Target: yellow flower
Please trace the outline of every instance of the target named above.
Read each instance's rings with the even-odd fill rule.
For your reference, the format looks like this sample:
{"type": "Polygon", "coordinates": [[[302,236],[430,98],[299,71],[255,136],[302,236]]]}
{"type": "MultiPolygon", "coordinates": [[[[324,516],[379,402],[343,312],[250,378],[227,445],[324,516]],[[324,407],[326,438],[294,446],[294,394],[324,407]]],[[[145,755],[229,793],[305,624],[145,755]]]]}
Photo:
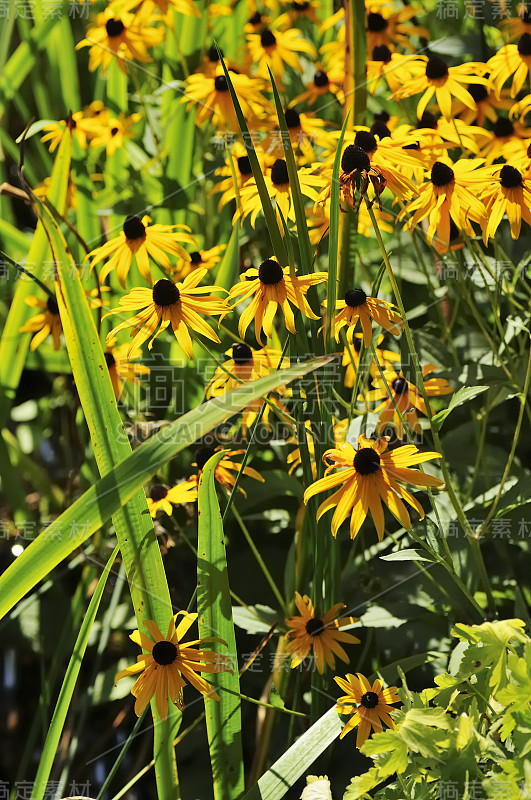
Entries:
{"type": "Polygon", "coordinates": [[[41,137],[41,143],[50,142],[49,147],[49,152],[54,152],[60,143],[66,130],[70,127],[73,137],[82,149],[86,149],[88,145],[87,140],[92,134],[89,126],[86,125],[87,118],[85,116],[83,110],[72,114],[70,120],[63,120],[45,125],[42,130],[47,133],[41,137]]]}
{"type": "Polygon", "coordinates": [[[528,145],[530,141],[531,130],[518,122],[514,124],[507,118],[499,117],[494,124],[491,131],[485,131],[486,142],[482,147],[480,153],[485,159],[486,166],[490,166],[494,162],[502,159],[507,162],[514,162],[526,157],[528,145]]]}
{"type": "Polygon", "coordinates": [[[369,736],[372,730],[379,732],[383,730],[383,723],[393,730],[396,726],[389,714],[393,709],[391,704],[400,702],[397,687],[382,688],[382,682],[376,679],[372,685],[360,672],[355,675],[348,673],[345,678],[335,677],[336,682],[347,694],[337,699],[336,711],[340,714],[353,714],[352,718],[344,727],[340,735],[340,739],[359,725],[357,734],[356,747],[360,748],[369,736]]]}
{"type": "MultiPolygon", "coordinates": [[[[239,130],[239,125],[230,94],[229,86],[222,68],[218,66],[215,75],[192,74],[186,80],[182,103],[188,103],[188,108],[197,104],[196,118],[196,124],[200,126],[211,117],[215,127],[233,130],[239,130]]],[[[244,116],[251,127],[253,123],[253,119],[262,118],[270,112],[270,102],[261,94],[264,86],[262,81],[244,74],[231,72],[230,78],[239,101],[244,116]]]]}
{"type": "MultiPolygon", "coordinates": [[[[403,439],[403,427],[398,411],[404,416],[413,430],[417,433],[421,432],[416,410],[420,411],[423,415],[427,415],[426,405],[419,389],[391,366],[384,370],[385,382],[379,371],[373,374],[372,381],[375,388],[367,392],[365,397],[369,401],[384,400],[373,412],[380,414],[376,431],[379,435],[393,418],[396,435],[399,439],[403,439]],[[387,391],[386,382],[391,394],[387,391]]],[[[442,396],[450,393],[454,390],[445,379],[431,378],[423,381],[427,397],[442,396]]],[[[423,378],[437,368],[433,363],[422,367],[423,378]]]]}
{"type": "Polygon", "coordinates": [[[217,245],[207,250],[196,250],[188,252],[189,259],[179,259],[175,267],[170,267],[170,274],[172,278],[181,280],[195,270],[199,268],[210,270],[221,261],[221,255],[226,248],[226,245],[217,245]]]}
{"type": "Polygon", "coordinates": [[[105,146],[107,156],[112,156],[116,150],[122,148],[126,139],[131,139],[134,133],[133,127],[138,123],[141,118],[140,113],[135,113],[128,117],[125,117],[124,113],[120,112],[118,117],[107,116],[88,119],[84,125],[86,131],[91,137],[90,146],[94,148],[105,146]]]}
{"type": "MultiPolygon", "coordinates": [[[[311,461],[311,468],[314,481],[317,476],[317,467],[315,461],[315,446],[312,428],[310,421],[305,421],[306,443],[311,461]]],[[[294,444],[298,446],[287,456],[287,462],[289,466],[288,474],[292,474],[296,468],[302,464],[302,459],[298,439],[296,435],[287,440],[286,444],[294,444]]],[[[339,447],[345,440],[348,428],[348,419],[345,418],[333,424],[334,446],[339,447]]]]}
{"type": "Polygon", "coordinates": [[[335,669],[335,655],[347,664],[349,659],[345,651],[339,642],[357,644],[361,641],[352,634],[341,632],[338,628],[358,622],[358,618],[350,616],[336,619],[340,610],[346,607],[344,603],[338,603],[331,607],[327,612],[320,616],[315,613],[314,607],[309,597],[295,592],[295,603],[300,614],[285,620],[288,626],[286,651],[292,655],[291,668],[295,668],[306,659],[312,649],[314,654],[316,667],[320,674],[324,673],[325,661],[331,670],[335,669]]]}
{"type": "Polygon", "coordinates": [[[151,487],[150,492],[147,498],[148,507],[152,518],[155,518],[157,512],[160,508],[170,517],[173,512],[173,505],[196,502],[197,496],[197,481],[195,476],[186,481],[182,481],[170,489],[161,484],[156,484],[151,487]]]}
{"type": "Polygon", "coordinates": [[[91,259],[91,269],[97,264],[110,258],[100,271],[100,281],[104,281],[111,272],[116,269],[119,282],[124,286],[134,256],[141,275],[149,283],[153,283],[149,262],[149,257],[156,259],[166,269],[170,269],[170,260],[167,253],[177,256],[183,261],[188,261],[190,257],[182,245],[196,243],[193,237],[189,235],[189,228],[183,225],[151,225],[151,218],[146,215],[141,219],[137,216],[128,216],[123,223],[123,229],[118,236],[88,254],[87,258],[91,259]]]}
{"type": "Polygon", "coordinates": [[[531,176],[524,177],[520,171],[508,164],[497,166],[497,174],[491,186],[481,197],[486,207],[486,217],[482,224],[484,241],[487,246],[489,238],[493,237],[505,213],[509,220],[512,238],[517,239],[520,234],[522,219],[531,226],[531,176]]]}
{"type": "MultiPolygon", "coordinates": [[[[233,457],[245,453],[244,449],[239,450],[228,450],[224,451],[224,456],[218,463],[215,469],[214,474],[215,480],[222,486],[229,491],[233,489],[235,485],[237,474],[241,472],[245,475],[261,482],[264,482],[264,478],[253,468],[246,466],[242,469],[242,465],[232,460],[233,457]]],[[[207,446],[202,446],[196,450],[195,457],[195,461],[192,466],[197,466],[198,474],[189,479],[198,485],[199,475],[207,462],[221,447],[215,448],[207,446]]],[[[245,491],[238,485],[238,490],[246,497],[245,491]]]]}
{"type": "Polygon", "coordinates": [[[276,79],[281,80],[286,65],[299,72],[303,70],[297,53],[305,53],[313,58],[316,54],[312,45],[302,37],[301,33],[296,29],[291,29],[283,32],[265,27],[258,33],[247,34],[247,43],[252,63],[257,66],[257,74],[268,81],[269,77],[268,66],[276,79]]]}
{"type": "Polygon", "coordinates": [[[326,72],[321,66],[317,65],[312,82],[307,87],[306,91],[292,100],[292,106],[306,101],[309,105],[313,105],[319,97],[323,96],[329,93],[335,96],[341,105],[344,103],[343,80],[343,76],[332,71],[326,72]]]}
{"type": "MultiPolygon", "coordinates": [[[[139,375],[147,375],[150,371],[148,367],[138,363],[134,363],[126,356],[129,349],[129,344],[123,344],[118,347],[114,347],[114,341],[108,341],[107,350],[104,354],[115,396],[118,401],[121,397],[123,388],[123,380],[138,385],[140,384],[139,375]]],[[[140,352],[131,354],[134,359],[140,356],[140,352]]]]}
{"type": "Polygon", "coordinates": [[[146,7],[134,15],[125,10],[121,10],[111,4],[104,12],[97,15],[95,26],[89,27],[86,37],[76,45],[76,50],[88,46],[90,47],[89,58],[89,71],[95,71],[100,64],[104,75],[113,57],[115,58],[121,70],[126,73],[126,60],[145,62],[152,61],[146,49],[152,47],[161,42],[164,37],[164,32],[161,28],[149,27],[152,14],[150,8],[146,7]]]}
{"type": "Polygon", "coordinates": [[[500,49],[488,62],[487,68],[490,73],[490,80],[498,97],[500,97],[501,90],[506,81],[513,77],[510,93],[510,97],[514,98],[521,90],[531,67],[531,33],[524,33],[519,39],[517,44],[509,44],[500,49]]]}
{"type": "Polygon", "coordinates": [[[44,300],[31,295],[26,298],[26,302],[30,307],[42,309],[44,313],[40,313],[33,317],[20,328],[20,332],[31,332],[35,334],[30,343],[30,350],[34,351],[47,337],[51,333],[53,341],[53,346],[54,350],[59,350],[60,346],[60,339],[62,331],[62,325],[57,302],[54,296],[50,295],[44,300]]]}
{"type": "Polygon", "coordinates": [[[400,315],[394,305],[378,298],[368,297],[362,289],[356,288],[347,291],[344,300],[337,300],[335,309],[337,313],[334,321],[335,341],[339,341],[340,330],[347,325],[347,341],[352,342],[356,326],[359,320],[363,331],[364,347],[369,348],[372,338],[371,318],[384,329],[396,336],[400,336],[400,330],[404,324],[400,315]]]}
{"type": "Polygon", "coordinates": [[[367,21],[367,45],[369,53],[377,46],[389,46],[399,45],[414,52],[415,47],[410,41],[409,37],[416,36],[428,39],[429,33],[426,28],[415,25],[404,24],[419,12],[414,6],[407,6],[389,15],[389,9],[383,4],[379,4],[375,11],[368,2],[367,21]]]}
{"type": "MultiPolygon", "coordinates": [[[[346,366],[344,385],[348,388],[353,388],[355,384],[356,374],[360,359],[361,343],[363,338],[363,334],[354,334],[354,338],[350,344],[350,350],[345,346],[341,365],[346,366]]],[[[375,350],[378,360],[385,368],[400,360],[400,355],[391,351],[384,349],[380,349],[379,346],[384,338],[383,334],[379,334],[377,341],[377,345],[375,350]]],[[[373,360],[370,369],[371,375],[378,374],[378,369],[373,360]]]]}
{"type": "Polygon", "coordinates": [[[323,461],[329,464],[323,478],[310,485],[304,493],[304,503],[317,494],[340,486],[337,490],[318,507],[317,520],[331,508],[336,507],[332,520],[331,529],[335,538],[341,525],[351,513],[350,538],[355,538],[369,511],[373,519],[379,540],[383,540],[385,527],[382,500],[401,524],[408,530],[412,527],[409,513],[401,498],[407,501],[419,513],[420,519],[424,518],[424,509],[411,493],[397,483],[398,480],[420,486],[441,487],[445,484],[438,478],[407,468],[412,465],[441,457],[439,453],[433,452],[420,453],[414,445],[404,445],[386,453],[389,436],[371,440],[362,435],[358,439],[358,451],[349,442],[336,449],[330,449],[323,455],[323,461]]]}
{"type": "Polygon", "coordinates": [[[318,319],[311,309],[304,295],[312,285],[320,283],[326,279],[326,273],[318,273],[302,276],[291,276],[289,267],[282,267],[275,259],[266,259],[258,269],[251,268],[241,275],[241,281],[230,289],[228,302],[236,300],[232,309],[247,299],[252,300],[241,315],[239,322],[239,335],[243,340],[247,329],[253,319],[256,339],[262,345],[261,335],[262,327],[267,337],[271,339],[274,316],[278,306],[282,309],[287,330],[296,334],[295,321],[290,303],[297,307],[303,314],[312,319],[318,319]]]}
{"type": "Polygon", "coordinates": [[[121,298],[118,307],[106,315],[142,309],[135,316],[122,322],[108,334],[107,343],[122,329],[133,327],[131,335],[134,337],[129,349],[129,354],[140,348],[149,337],[148,349],[152,348],[153,340],[171,324],[174,333],[181,347],[189,359],[193,358],[192,340],[188,329],[201,334],[213,341],[219,343],[220,339],[208,324],[201,318],[200,314],[213,315],[220,315],[228,312],[225,300],[213,296],[197,297],[220,289],[215,286],[197,287],[208,270],[200,269],[194,271],[181,282],[177,283],[164,279],[157,281],[152,289],[146,288],[135,288],[128,295],[121,298]]]}
{"type": "Polygon", "coordinates": [[[134,631],[129,637],[146,652],[137,657],[137,663],[119,672],[115,678],[115,683],[124,677],[140,673],[131,691],[136,699],[134,710],[138,717],[154,696],[159,717],[166,720],[168,711],[168,697],[179,709],[183,708],[182,690],[188,680],[200,693],[216,700],[220,699],[209,683],[196,673],[233,672],[233,664],[227,656],[194,647],[215,642],[226,644],[223,640],[213,637],[184,642],[183,638],[197,618],[197,614],[180,612],[170,620],[166,637],[163,637],[157,624],[151,620],[144,620],[144,626],[150,635],[151,639],[139,630],[134,631]],[[182,619],[176,624],[181,615],[182,619]]]}
{"type": "Polygon", "coordinates": [[[476,110],[476,104],[472,96],[463,84],[469,84],[473,83],[487,85],[487,79],[481,75],[488,70],[484,63],[473,62],[450,68],[443,59],[436,55],[429,56],[419,56],[416,61],[409,62],[406,66],[407,74],[403,84],[393,94],[399,99],[423,93],[417,105],[417,115],[420,119],[434,94],[441,113],[450,120],[452,114],[452,98],[454,97],[472,110],[476,110]]]}
{"type": "MultiPolygon", "coordinates": [[[[299,113],[293,106],[284,110],[285,120],[292,146],[296,154],[301,153],[307,163],[315,160],[313,144],[321,145],[325,138],[325,122],[311,114],[299,113]]],[[[266,136],[262,143],[262,147],[275,157],[284,157],[283,135],[278,127],[266,136]]]]}

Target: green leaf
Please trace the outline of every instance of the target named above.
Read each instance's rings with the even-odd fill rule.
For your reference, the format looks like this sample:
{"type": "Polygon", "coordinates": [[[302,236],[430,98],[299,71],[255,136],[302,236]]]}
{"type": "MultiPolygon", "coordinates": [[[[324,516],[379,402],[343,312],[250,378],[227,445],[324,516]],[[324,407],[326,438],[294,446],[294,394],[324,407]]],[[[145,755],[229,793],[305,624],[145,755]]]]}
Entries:
{"type": "Polygon", "coordinates": [[[280,800],[319,756],[339,735],[342,729],[342,725],[339,716],[333,707],[325,714],[283,754],[244,796],[241,800],[280,800]]]}
{"type": "Polygon", "coordinates": [[[239,222],[236,222],[233,228],[231,236],[216,275],[215,283],[228,291],[238,278],[239,254],[239,222]]]}
{"type": "MultiPolygon", "coordinates": [[[[153,476],[160,471],[161,466],[187,447],[258,398],[293,380],[329,362],[330,357],[321,357],[273,373],[257,380],[237,387],[224,395],[214,398],[194,409],[160,430],[92,486],[62,514],[54,522],[49,531],[44,530],[0,577],[0,619],[28,592],[54,568],[93,534],[153,476]]],[[[108,432],[110,436],[126,438],[121,423],[119,428],[108,432]]]]}
{"type": "Polygon", "coordinates": [[[232,612],[223,527],[215,486],[215,468],[223,456],[221,452],[213,455],[201,471],[198,490],[198,542],[197,573],[198,586],[197,601],[199,637],[205,638],[213,635],[225,640],[227,648],[216,646],[216,652],[228,652],[234,663],[233,673],[219,672],[213,682],[219,690],[220,699],[216,700],[206,695],[204,699],[207,731],[212,769],[214,800],[235,800],[240,797],[244,790],[243,757],[241,735],[241,706],[236,643],[232,612]]]}
{"type": "Polygon", "coordinates": [[[436,559],[429,558],[423,553],[414,549],[405,549],[395,552],[379,557],[381,560],[388,561],[433,561],[436,559]]]}
{"type": "Polygon", "coordinates": [[[489,386],[465,386],[460,389],[453,395],[447,408],[432,417],[432,423],[438,432],[441,428],[443,422],[453,409],[467,402],[490,388],[489,386]]]}
{"type": "Polygon", "coordinates": [[[236,625],[251,634],[262,633],[268,633],[274,623],[280,620],[278,612],[267,606],[259,604],[255,605],[246,607],[240,606],[233,607],[233,620],[236,625]]]}

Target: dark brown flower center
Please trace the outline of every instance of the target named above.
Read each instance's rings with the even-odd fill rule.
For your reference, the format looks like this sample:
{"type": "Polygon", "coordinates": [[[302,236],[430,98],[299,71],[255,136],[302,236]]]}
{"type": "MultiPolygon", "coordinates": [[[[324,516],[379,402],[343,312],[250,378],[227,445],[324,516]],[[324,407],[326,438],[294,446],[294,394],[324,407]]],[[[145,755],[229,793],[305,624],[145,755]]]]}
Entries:
{"type": "Polygon", "coordinates": [[[115,358],[111,352],[106,352],[105,351],[104,356],[108,369],[110,369],[114,366],[116,362],[115,358]]]}
{"type": "Polygon", "coordinates": [[[264,28],[260,35],[260,39],[262,47],[266,48],[276,45],[276,37],[269,28],[264,28]]]}
{"type": "Polygon", "coordinates": [[[256,27],[262,23],[263,17],[261,13],[257,11],[249,18],[248,23],[256,27]]]}
{"type": "Polygon", "coordinates": [[[312,618],[307,621],[305,627],[307,632],[311,637],[322,634],[324,630],[324,626],[323,621],[319,618],[312,618]]]}
{"type": "Polygon", "coordinates": [[[157,281],[152,290],[153,302],[157,305],[163,307],[168,307],[178,302],[180,298],[180,292],[176,285],[171,281],[167,279],[162,279],[157,281]]]}
{"type": "Polygon", "coordinates": [[[374,33],[381,32],[387,29],[388,25],[388,21],[381,15],[378,13],[372,12],[368,14],[367,21],[367,26],[369,31],[374,33]]]}
{"type": "Polygon", "coordinates": [[[232,358],[235,364],[242,365],[248,363],[253,360],[252,350],[247,344],[243,343],[235,343],[232,348],[232,358]]]}
{"type": "Polygon", "coordinates": [[[362,148],[366,153],[370,153],[377,149],[377,142],[375,136],[371,132],[362,130],[356,133],[354,142],[355,146],[362,148]]]}
{"type": "Polygon", "coordinates": [[[438,121],[436,117],[432,113],[428,111],[424,111],[421,118],[418,121],[417,128],[426,128],[437,129],[438,125],[438,121]]]}
{"type": "Polygon", "coordinates": [[[356,308],[362,305],[366,302],[367,296],[363,290],[359,288],[355,288],[347,291],[345,295],[345,304],[352,308],[356,308]]]}
{"type": "Polygon", "coordinates": [[[449,73],[447,64],[443,59],[436,55],[431,55],[428,60],[426,67],[426,77],[430,80],[435,80],[447,77],[449,73]]]}
{"type": "Polygon", "coordinates": [[[391,60],[392,54],[389,48],[385,45],[378,45],[373,48],[372,53],[372,60],[385,63],[389,63],[391,60]]]}
{"type": "Polygon", "coordinates": [[[150,497],[154,502],[158,502],[162,500],[166,497],[168,493],[168,489],[163,485],[159,484],[152,485],[150,492],[150,497]]]}
{"type": "Polygon", "coordinates": [[[510,120],[506,118],[501,117],[496,120],[493,126],[493,132],[496,138],[504,138],[512,136],[514,133],[514,127],[510,120]]]}
{"type": "Polygon", "coordinates": [[[515,188],[523,185],[523,180],[522,175],[519,170],[509,165],[504,165],[500,172],[500,180],[502,187],[510,189],[511,188],[515,188]]]}
{"type": "Polygon", "coordinates": [[[292,10],[296,11],[297,12],[302,12],[300,13],[307,11],[310,7],[310,3],[308,2],[292,2],[291,5],[292,10]]]}
{"type": "Polygon", "coordinates": [[[378,470],[381,462],[379,454],[372,447],[365,447],[358,450],[354,458],[353,465],[357,473],[363,476],[372,474],[378,470]]]}
{"type": "Polygon", "coordinates": [[[289,184],[289,179],[287,165],[285,160],[281,159],[277,159],[273,165],[271,169],[271,177],[272,183],[276,186],[280,186],[284,185],[289,184]]]}
{"type": "Polygon", "coordinates": [[[370,167],[370,161],[369,157],[364,149],[357,145],[348,145],[344,150],[341,161],[341,168],[344,173],[349,174],[355,171],[362,170],[368,170],[370,167]]]}
{"type": "Polygon", "coordinates": [[[204,446],[197,449],[195,455],[195,460],[197,467],[198,471],[201,471],[209,460],[214,454],[216,452],[215,448],[204,446]]]}
{"type": "Polygon", "coordinates": [[[403,146],[402,149],[411,150],[420,150],[420,146],[418,142],[413,142],[403,146]]]}
{"type": "Polygon", "coordinates": [[[119,128],[115,127],[114,126],[111,130],[111,136],[116,136],[119,131],[119,128]]]}
{"type": "Polygon", "coordinates": [[[249,158],[246,154],[245,156],[240,156],[237,160],[237,164],[240,174],[244,177],[252,175],[252,170],[249,158]]]}
{"type": "Polygon", "coordinates": [[[58,304],[56,298],[49,295],[47,298],[46,307],[49,312],[54,315],[59,315],[59,309],[58,304]]]}
{"type": "Polygon", "coordinates": [[[368,691],[361,698],[361,703],[364,707],[368,709],[372,709],[376,707],[379,703],[379,699],[378,694],[372,691],[368,691]]]}
{"type": "Polygon", "coordinates": [[[383,110],[376,112],[374,115],[374,120],[383,122],[385,124],[389,122],[390,118],[390,116],[388,112],[384,110],[383,110]]]}
{"type": "Polygon", "coordinates": [[[314,75],[314,85],[319,88],[323,88],[329,85],[329,80],[326,72],[321,70],[317,70],[314,75]]]}
{"type": "Polygon", "coordinates": [[[123,224],[123,231],[127,239],[131,241],[145,237],[145,227],[141,220],[138,216],[128,216],[123,224]]]}
{"type": "Polygon", "coordinates": [[[215,63],[219,62],[220,58],[220,53],[223,57],[223,50],[218,52],[218,48],[214,45],[211,45],[207,52],[208,59],[211,63],[215,63]]]}
{"type": "Polygon", "coordinates": [[[447,165],[436,160],[431,172],[431,180],[432,184],[438,187],[446,186],[454,180],[454,171],[447,165]]]}
{"type": "Polygon", "coordinates": [[[202,262],[202,257],[200,252],[198,251],[194,251],[189,254],[190,256],[190,263],[196,265],[202,262]]]}
{"type": "Polygon", "coordinates": [[[476,103],[479,103],[485,100],[488,96],[488,90],[484,85],[480,84],[470,84],[468,87],[468,91],[476,103]]]}
{"type": "Polygon", "coordinates": [[[215,77],[214,84],[216,92],[224,92],[229,91],[227,80],[225,75],[219,75],[215,77]]]}
{"type": "Polygon", "coordinates": [[[383,122],[379,121],[375,121],[371,126],[370,130],[371,134],[376,135],[381,139],[391,136],[391,132],[389,128],[383,122]]]}
{"type": "Polygon", "coordinates": [[[523,57],[531,55],[531,34],[525,32],[520,38],[517,44],[518,52],[523,57]]]}
{"type": "Polygon", "coordinates": [[[258,272],[258,277],[262,284],[269,285],[277,285],[283,280],[284,274],[282,268],[278,262],[272,259],[268,259],[261,263],[258,272]]]}
{"type": "Polygon", "coordinates": [[[288,129],[294,129],[300,127],[300,116],[296,110],[292,108],[287,108],[284,113],[286,122],[288,129]]]}
{"type": "Polygon", "coordinates": [[[106,21],[105,27],[107,34],[110,38],[118,37],[124,32],[125,28],[123,22],[119,19],[112,18],[106,21]]]}
{"type": "Polygon", "coordinates": [[[358,353],[361,351],[361,339],[360,339],[356,337],[356,338],[353,339],[352,345],[354,350],[358,353]]]}
{"type": "Polygon", "coordinates": [[[398,395],[404,395],[408,390],[408,383],[406,379],[402,377],[398,377],[393,380],[391,384],[391,389],[392,387],[394,393],[398,395]]]}
{"type": "Polygon", "coordinates": [[[163,666],[169,666],[175,661],[178,651],[176,646],[173,642],[167,641],[159,641],[153,646],[152,653],[153,658],[158,665],[163,666]]]}
{"type": "Polygon", "coordinates": [[[522,14],[520,14],[523,23],[527,25],[531,24],[531,9],[527,8],[525,8],[522,14]]]}

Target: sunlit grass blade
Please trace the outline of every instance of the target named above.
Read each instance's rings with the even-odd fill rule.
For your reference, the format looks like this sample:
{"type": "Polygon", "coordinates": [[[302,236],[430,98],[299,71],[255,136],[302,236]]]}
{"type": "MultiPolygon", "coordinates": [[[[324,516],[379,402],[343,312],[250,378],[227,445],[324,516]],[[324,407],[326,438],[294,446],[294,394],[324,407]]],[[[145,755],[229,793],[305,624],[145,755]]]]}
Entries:
{"type": "Polygon", "coordinates": [[[214,473],[218,462],[223,457],[223,453],[217,453],[206,464],[200,475],[198,494],[198,558],[197,563],[198,581],[197,605],[199,633],[200,638],[216,636],[224,640],[228,647],[216,645],[216,652],[227,653],[233,659],[234,669],[232,673],[224,672],[217,674],[213,682],[220,697],[220,701],[204,696],[207,731],[212,769],[214,796],[215,800],[237,800],[244,791],[243,759],[241,733],[241,701],[238,696],[240,691],[237,653],[227,566],[223,525],[216,492],[214,473]]]}
{"type": "Polygon", "coordinates": [[[32,792],[32,800],[42,800],[46,791],[49,778],[75,688],[78,676],[82,665],[90,634],[103,594],[111,568],[118,554],[118,546],[112,553],[106,565],[94,591],[74,646],[57,701],[41,756],[32,792]]]}
{"type": "Polygon", "coordinates": [[[274,254],[281,265],[286,266],[288,262],[287,253],[268,191],[266,187],[262,172],[256,153],[252,139],[226,65],[224,60],[221,56],[221,61],[244,142],[260,198],[274,254]]]}
{"type": "MultiPolygon", "coordinates": [[[[0,577],[0,618],[4,616],[15,604],[57,565],[96,531],[154,475],[159,471],[162,465],[255,400],[298,377],[328,363],[329,358],[321,357],[270,374],[256,381],[244,384],[225,394],[199,406],[165,427],[138,448],[88,490],[53,522],[53,536],[46,536],[46,528],[0,577]]],[[[109,436],[125,437],[121,422],[118,428],[109,430],[109,436]]]]}

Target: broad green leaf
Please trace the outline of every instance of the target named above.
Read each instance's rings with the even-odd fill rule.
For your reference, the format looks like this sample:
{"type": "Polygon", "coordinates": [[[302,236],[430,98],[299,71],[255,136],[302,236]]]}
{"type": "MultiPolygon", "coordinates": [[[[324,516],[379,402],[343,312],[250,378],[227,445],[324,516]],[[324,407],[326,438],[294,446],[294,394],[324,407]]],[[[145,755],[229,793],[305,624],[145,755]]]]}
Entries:
{"type": "Polygon", "coordinates": [[[241,628],[252,634],[261,633],[268,633],[274,623],[279,620],[279,616],[278,612],[267,606],[257,604],[253,606],[243,607],[239,606],[233,607],[233,619],[235,624],[241,628]]]}
{"type": "Polygon", "coordinates": [[[226,647],[218,644],[214,647],[216,652],[229,654],[233,661],[233,673],[223,672],[212,676],[212,682],[218,691],[220,700],[204,696],[207,731],[212,769],[214,800],[237,800],[244,791],[243,759],[241,733],[241,707],[238,662],[225,548],[223,524],[216,492],[215,469],[224,452],[220,452],[211,457],[200,474],[198,493],[198,537],[197,576],[198,586],[197,601],[199,638],[217,636],[226,642],[226,647]]]}
{"type": "Polygon", "coordinates": [[[241,800],[280,800],[319,756],[339,735],[342,729],[342,724],[336,711],[334,707],[327,712],[283,754],[244,796],[241,800]]]}
{"type": "MultiPolygon", "coordinates": [[[[273,373],[253,382],[239,386],[224,395],[211,399],[165,427],[138,448],[88,490],[54,521],[49,530],[45,529],[0,577],[0,619],[28,592],[54,568],[93,534],[153,476],[158,472],[163,464],[255,400],[298,377],[322,366],[331,360],[327,357],[321,357],[273,373]]],[[[125,438],[122,424],[109,432],[110,437],[125,438]]]]}
{"type": "Polygon", "coordinates": [[[110,557],[99,579],[82,624],[67,668],[41,755],[32,793],[32,800],[42,800],[45,794],[55,755],[57,751],[72,698],[87,646],[90,634],[103,594],[111,568],[118,554],[118,547],[116,547],[110,557]]]}
{"type": "Polygon", "coordinates": [[[239,256],[239,222],[236,222],[233,228],[231,236],[216,275],[215,283],[228,291],[237,280],[238,276],[239,256]]]}
{"type": "Polygon", "coordinates": [[[440,430],[444,421],[453,409],[467,402],[490,388],[489,386],[465,386],[460,389],[453,395],[447,408],[432,417],[432,422],[436,430],[440,430]]]}

